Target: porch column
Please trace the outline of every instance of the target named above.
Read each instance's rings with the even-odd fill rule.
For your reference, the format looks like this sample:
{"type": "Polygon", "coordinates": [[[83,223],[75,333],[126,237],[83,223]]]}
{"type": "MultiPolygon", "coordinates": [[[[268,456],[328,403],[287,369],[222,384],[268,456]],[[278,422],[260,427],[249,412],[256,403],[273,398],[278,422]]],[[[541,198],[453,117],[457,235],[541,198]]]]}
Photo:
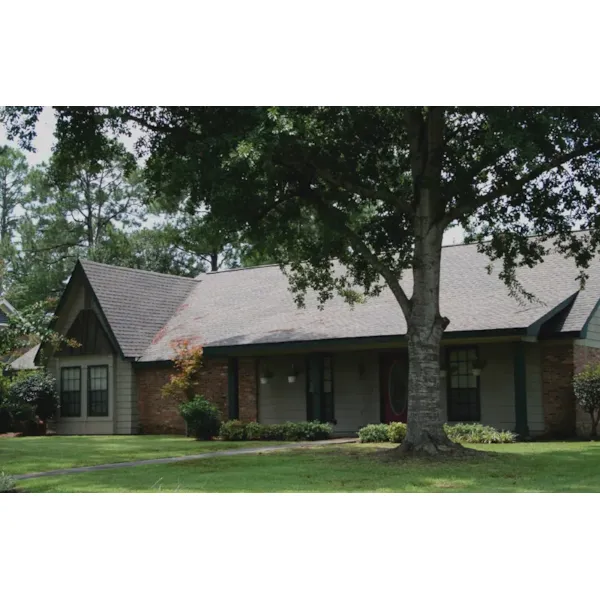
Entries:
{"type": "Polygon", "coordinates": [[[231,420],[239,418],[239,402],[238,369],[238,361],[237,357],[231,357],[228,361],[228,366],[227,370],[228,376],[228,398],[227,402],[228,406],[228,418],[231,420]]]}
{"type": "Polygon", "coordinates": [[[526,438],[529,434],[527,408],[526,373],[526,360],[525,343],[521,341],[514,344],[514,387],[515,409],[515,432],[522,438],[526,438]]]}

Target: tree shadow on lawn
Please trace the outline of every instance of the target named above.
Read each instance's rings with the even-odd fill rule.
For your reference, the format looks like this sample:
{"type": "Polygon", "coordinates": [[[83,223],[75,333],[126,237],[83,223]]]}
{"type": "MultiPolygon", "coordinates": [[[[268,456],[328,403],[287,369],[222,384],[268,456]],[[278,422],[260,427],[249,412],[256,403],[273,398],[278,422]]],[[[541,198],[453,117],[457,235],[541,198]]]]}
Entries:
{"type": "Polygon", "coordinates": [[[524,444],[509,448],[487,447],[487,457],[438,461],[410,458],[402,461],[384,462],[378,458],[378,448],[344,446],[303,449],[257,455],[233,456],[155,466],[147,466],[31,480],[31,491],[142,492],[313,492],[600,492],[600,445],[565,444],[533,448],[524,444]]]}

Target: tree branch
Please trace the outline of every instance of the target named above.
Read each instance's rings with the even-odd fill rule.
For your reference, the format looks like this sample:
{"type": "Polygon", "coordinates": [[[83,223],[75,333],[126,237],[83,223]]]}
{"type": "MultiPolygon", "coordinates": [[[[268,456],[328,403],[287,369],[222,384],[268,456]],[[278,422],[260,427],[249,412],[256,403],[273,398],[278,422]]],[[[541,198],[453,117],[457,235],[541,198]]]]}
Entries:
{"type": "Polygon", "coordinates": [[[318,211],[330,217],[332,225],[345,234],[348,238],[350,243],[365,259],[384,279],[390,288],[401,308],[407,321],[411,311],[411,302],[404,291],[398,280],[394,275],[377,257],[368,245],[346,222],[346,215],[341,211],[327,204],[319,197],[315,194],[310,196],[313,203],[318,211]]]}
{"type": "Polygon", "coordinates": [[[474,197],[471,201],[456,205],[453,209],[448,212],[442,222],[445,226],[484,205],[503,196],[509,196],[522,190],[524,186],[545,173],[571,160],[591,153],[600,151],[600,142],[579,148],[568,153],[562,154],[543,164],[538,166],[519,179],[515,179],[496,190],[483,195],[474,197]]]}

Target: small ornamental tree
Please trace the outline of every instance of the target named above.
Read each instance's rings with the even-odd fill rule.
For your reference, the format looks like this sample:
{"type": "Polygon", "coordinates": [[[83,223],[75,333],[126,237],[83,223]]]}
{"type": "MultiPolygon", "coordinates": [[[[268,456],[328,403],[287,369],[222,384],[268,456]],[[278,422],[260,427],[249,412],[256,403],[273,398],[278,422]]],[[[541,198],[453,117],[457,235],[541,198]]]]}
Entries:
{"type": "Polygon", "coordinates": [[[202,366],[203,350],[201,346],[192,344],[189,340],[177,340],[170,345],[176,351],[176,356],[173,362],[175,371],[170,377],[169,382],[162,387],[162,396],[166,398],[185,398],[185,400],[190,401],[195,397],[195,388],[198,383],[200,371],[202,366]]]}
{"type": "Polygon", "coordinates": [[[573,386],[576,399],[585,412],[589,414],[591,419],[591,437],[596,439],[598,423],[600,419],[600,364],[593,366],[589,365],[581,372],[574,377],[573,386]]]}

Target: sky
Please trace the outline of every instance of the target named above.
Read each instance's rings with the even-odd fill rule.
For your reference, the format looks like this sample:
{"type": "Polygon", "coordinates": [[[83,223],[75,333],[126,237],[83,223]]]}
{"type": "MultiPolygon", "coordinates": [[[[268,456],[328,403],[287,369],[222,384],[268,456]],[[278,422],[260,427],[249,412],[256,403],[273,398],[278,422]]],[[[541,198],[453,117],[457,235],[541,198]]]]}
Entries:
{"type": "MultiPolygon", "coordinates": [[[[36,152],[25,152],[28,160],[29,164],[33,166],[49,160],[52,152],[52,147],[55,141],[54,134],[55,120],[53,112],[50,108],[45,108],[42,112],[36,128],[37,134],[34,141],[34,145],[36,152]]],[[[461,227],[456,227],[447,231],[444,235],[444,245],[458,244],[463,241],[463,231],[461,227]]],[[[8,145],[17,148],[18,146],[17,141],[8,141],[4,127],[0,124],[0,145],[8,145]]],[[[133,150],[133,145],[135,138],[123,136],[119,139],[129,150],[133,150]]]]}

